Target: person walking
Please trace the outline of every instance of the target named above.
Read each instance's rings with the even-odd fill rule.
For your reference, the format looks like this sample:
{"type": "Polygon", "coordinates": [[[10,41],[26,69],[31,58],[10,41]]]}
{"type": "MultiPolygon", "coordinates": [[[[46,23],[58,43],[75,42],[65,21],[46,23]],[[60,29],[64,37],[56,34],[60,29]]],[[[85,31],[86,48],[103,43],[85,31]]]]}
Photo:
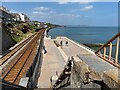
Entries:
{"type": "Polygon", "coordinates": [[[67,40],[65,44],[66,44],[67,47],[68,45],[68,41],[67,40]]]}
{"type": "Polygon", "coordinates": [[[46,51],[45,46],[43,46],[44,54],[48,53],[47,52],[47,49],[46,51]]]}
{"type": "Polygon", "coordinates": [[[61,49],[62,47],[62,43],[64,42],[60,41],[61,49]]]}

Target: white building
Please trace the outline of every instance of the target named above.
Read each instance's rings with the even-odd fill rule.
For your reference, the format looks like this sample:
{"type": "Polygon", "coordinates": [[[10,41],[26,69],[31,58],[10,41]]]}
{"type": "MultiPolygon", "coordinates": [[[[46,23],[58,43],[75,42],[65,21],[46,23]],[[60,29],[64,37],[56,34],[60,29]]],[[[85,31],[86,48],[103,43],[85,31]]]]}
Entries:
{"type": "Polygon", "coordinates": [[[0,6],[0,18],[5,21],[16,21],[29,22],[30,21],[28,17],[26,17],[28,16],[22,13],[18,13],[20,14],[16,13],[13,13],[9,11],[9,10],[2,6],[0,6]]]}
{"type": "Polygon", "coordinates": [[[20,19],[21,21],[25,22],[29,22],[29,18],[27,17],[28,16],[22,13],[19,13],[20,19]]]}
{"type": "Polygon", "coordinates": [[[25,22],[25,18],[24,14],[20,13],[19,14],[19,15],[21,19],[21,21],[25,22]]]}
{"type": "Polygon", "coordinates": [[[45,25],[45,28],[47,28],[47,25],[45,25]]]}

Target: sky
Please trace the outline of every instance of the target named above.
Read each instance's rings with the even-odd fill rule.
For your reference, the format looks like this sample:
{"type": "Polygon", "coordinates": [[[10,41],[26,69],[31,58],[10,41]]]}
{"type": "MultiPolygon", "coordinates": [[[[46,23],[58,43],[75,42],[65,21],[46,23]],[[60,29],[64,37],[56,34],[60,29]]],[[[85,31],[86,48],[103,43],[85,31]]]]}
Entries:
{"type": "Polygon", "coordinates": [[[44,22],[48,22],[56,24],[65,25],[79,25],[96,26],[118,26],[118,2],[78,2],[75,0],[76,2],[70,2],[70,0],[66,0],[64,3],[63,0],[59,1],[61,2],[2,2],[2,5],[8,9],[12,12],[17,13],[23,13],[27,15],[31,20],[35,20],[44,22]]]}

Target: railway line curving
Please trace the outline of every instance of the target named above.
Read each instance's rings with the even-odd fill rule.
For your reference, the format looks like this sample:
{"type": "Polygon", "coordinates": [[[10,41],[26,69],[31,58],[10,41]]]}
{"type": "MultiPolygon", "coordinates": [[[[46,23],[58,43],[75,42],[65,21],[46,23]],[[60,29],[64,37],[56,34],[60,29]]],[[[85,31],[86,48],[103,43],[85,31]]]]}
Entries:
{"type": "Polygon", "coordinates": [[[6,69],[2,71],[2,76],[1,74],[2,79],[3,79],[11,83],[18,84],[19,84],[20,79],[25,76],[27,71],[34,61],[34,57],[36,56],[34,56],[36,52],[35,52],[37,48],[39,39],[41,39],[44,32],[44,29],[41,30],[37,33],[34,35],[33,35],[15,48],[16,49],[12,49],[14,50],[10,52],[10,54],[8,53],[4,58],[3,56],[3,60],[1,61],[3,61],[1,65],[5,63],[11,56],[12,55],[14,54],[21,48],[29,41],[31,41],[17,54],[9,64],[9,67],[6,69]]]}

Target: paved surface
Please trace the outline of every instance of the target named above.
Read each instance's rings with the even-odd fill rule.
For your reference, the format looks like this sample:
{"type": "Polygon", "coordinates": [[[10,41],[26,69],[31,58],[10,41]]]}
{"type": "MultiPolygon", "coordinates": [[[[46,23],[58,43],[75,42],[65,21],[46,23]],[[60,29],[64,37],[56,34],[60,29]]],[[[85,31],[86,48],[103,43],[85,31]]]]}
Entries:
{"type": "Polygon", "coordinates": [[[41,73],[40,77],[38,81],[38,87],[41,88],[49,88],[50,86],[50,77],[54,75],[55,75],[55,74],[57,70],[60,74],[63,69],[65,65],[65,61],[66,62],[68,57],[73,56],[76,58],[77,55],[77,60],[81,60],[85,62],[87,64],[93,69],[98,72],[102,72],[102,73],[107,70],[112,69],[117,69],[114,66],[106,62],[99,58],[100,57],[95,56],[94,52],[91,50],[90,49],[78,44],[71,40],[65,37],[58,37],[55,39],[45,39],[45,46],[48,52],[46,53],[48,54],[44,54],[43,59],[42,67],[41,69],[41,73]],[[63,45],[61,49],[61,47],[57,47],[53,42],[53,40],[56,40],[59,44],[61,40],[63,41],[63,45]],[[65,42],[68,41],[68,46],[65,45],[65,42]]]}
{"type": "Polygon", "coordinates": [[[93,52],[93,51],[85,49],[83,46],[79,45],[71,40],[67,39],[69,38],[63,37],[58,37],[57,36],[56,41],[60,42],[62,40],[63,41],[63,45],[62,49],[65,53],[67,56],[75,56],[73,57],[77,56],[81,59],[80,60],[84,61],[84,62],[94,69],[95,71],[102,72],[106,70],[113,69],[117,69],[117,68],[105,61],[104,61],[100,58],[96,56],[93,52]],[[65,44],[66,41],[70,42],[69,43],[69,44],[67,47],[65,44]]]}
{"type": "Polygon", "coordinates": [[[83,46],[79,44],[78,44],[75,42],[65,37],[58,37],[57,36],[56,41],[60,42],[62,40],[64,44],[63,45],[62,49],[67,56],[73,56],[80,60],[84,62],[91,68],[96,72],[101,75],[104,75],[102,78],[106,83],[107,84],[112,86],[111,83],[112,85],[114,80],[115,81],[119,83],[120,83],[120,73],[119,75],[120,70],[120,69],[119,69],[107,62],[96,56],[92,50],[89,50],[89,48],[83,46]],[[65,44],[65,42],[68,41],[69,43],[68,48],[65,44]],[[107,77],[103,77],[106,75],[107,75],[107,77]],[[109,76],[109,81],[108,79],[109,76]],[[113,81],[111,81],[112,79],[113,81]]]}
{"type": "Polygon", "coordinates": [[[47,50],[47,53],[43,55],[43,60],[41,69],[41,73],[38,81],[38,88],[50,88],[51,83],[50,82],[51,75],[52,76],[56,74],[56,71],[60,74],[62,71],[65,65],[65,61],[62,55],[56,46],[53,42],[53,40],[45,38],[44,42],[46,50],[47,50]]]}
{"type": "Polygon", "coordinates": [[[82,48],[81,48],[75,44],[70,41],[69,40],[69,39],[62,37],[57,37],[55,40],[60,43],[60,41],[63,41],[63,44],[62,49],[68,57],[73,56],[75,56],[79,54],[85,54],[83,55],[87,54],[85,55],[89,54],[90,54],[90,53],[82,48]],[[66,46],[65,42],[68,41],[68,46],[66,46]]]}

